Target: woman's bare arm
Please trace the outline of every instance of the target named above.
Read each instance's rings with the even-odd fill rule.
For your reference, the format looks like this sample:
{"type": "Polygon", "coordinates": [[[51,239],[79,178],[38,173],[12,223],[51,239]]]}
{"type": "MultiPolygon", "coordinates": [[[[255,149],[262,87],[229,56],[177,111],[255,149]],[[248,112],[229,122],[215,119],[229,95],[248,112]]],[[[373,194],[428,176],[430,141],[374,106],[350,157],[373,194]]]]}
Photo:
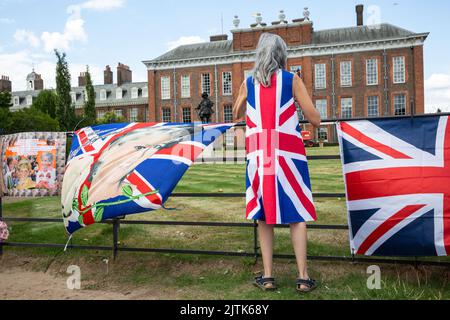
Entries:
{"type": "Polygon", "coordinates": [[[245,121],[245,113],[247,97],[247,92],[246,81],[244,81],[241,85],[239,92],[239,94],[234,105],[233,114],[234,118],[237,122],[244,121],[245,121]]]}
{"type": "Polygon", "coordinates": [[[314,106],[314,105],[301,78],[295,74],[293,84],[293,94],[295,99],[299,104],[301,108],[306,119],[315,127],[320,127],[321,123],[321,118],[320,114],[314,106]]]}

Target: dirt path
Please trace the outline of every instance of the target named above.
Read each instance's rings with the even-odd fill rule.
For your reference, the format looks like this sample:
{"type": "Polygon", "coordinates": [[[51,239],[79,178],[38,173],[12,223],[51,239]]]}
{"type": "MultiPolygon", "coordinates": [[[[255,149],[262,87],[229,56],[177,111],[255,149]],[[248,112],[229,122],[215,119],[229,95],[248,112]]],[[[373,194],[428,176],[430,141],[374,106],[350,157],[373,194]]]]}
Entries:
{"type": "Polygon", "coordinates": [[[159,299],[147,290],[135,290],[122,293],[113,291],[93,290],[68,290],[66,283],[66,278],[62,277],[58,277],[40,272],[33,272],[16,268],[14,269],[0,272],[0,300],[14,300],[18,299],[23,300],[66,300],[70,299],[81,300],[112,300],[159,299]]]}

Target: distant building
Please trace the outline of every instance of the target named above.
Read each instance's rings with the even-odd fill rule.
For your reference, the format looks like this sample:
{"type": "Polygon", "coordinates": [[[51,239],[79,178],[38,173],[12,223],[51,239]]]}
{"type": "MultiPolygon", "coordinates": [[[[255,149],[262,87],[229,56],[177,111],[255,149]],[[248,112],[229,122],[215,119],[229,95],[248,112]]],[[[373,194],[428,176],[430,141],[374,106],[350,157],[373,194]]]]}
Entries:
{"type": "MultiPolygon", "coordinates": [[[[121,85],[113,83],[113,73],[110,66],[106,66],[104,72],[104,85],[94,85],[96,108],[98,118],[102,118],[106,112],[112,112],[121,117],[125,117],[126,120],[131,122],[138,121],[147,121],[148,95],[148,86],[147,82],[132,83],[132,72],[129,67],[123,64],[119,63],[117,69],[117,78],[121,85]]],[[[16,111],[31,106],[36,98],[43,89],[43,81],[40,75],[36,74],[34,71],[27,76],[27,90],[12,92],[12,104],[11,111],[16,111]]],[[[83,114],[83,109],[86,98],[85,88],[86,82],[86,72],[81,72],[78,78],[78,86],[71,89],[72,102],[74,103],[76,112],[79,115],[83,114]]]]}
{"type": "MultiPolygon", "coordinates": [[[[256,23],[248,28],[240,29],[238,16],[234,21],[233,39],[229,41],[227,35],[212,36],[210,42],[180,46],[159,57],[144,62],[148,70],[149,96],[148,112],[150,121],[199,121],[193,109],[200,103],[202,92],[207,92],[216,105],[215,122],[230,122],[234,120],[232,114],[233,102],[237,97],[240,85],[249,74],[254,65],[255,51],[260,35],[264,32],[279,34],[288,44],[288,71],[300,73],[313,100],[323,119],[382,116],[387,115],[406,115],[411,113],[413,107],[416,114],[424,114],[424,86],[423,45],[429,33],[416,33],[388,24],[369,26],[363,25],[363,6],[359,5],[356,9],[357,24],[353,27],[317,31],[313,29],[313,23],[309,18],[310,14],[306,7],[303,18],[287,22],[284,13],[280,11],[279,20],[269,25],[262,22],[262,17],[258,14],[256,23]]],[[[325,126],[313,132],[314,138],[333,142],[337,142],[334,126],[325,126]]],[[[313,131],[309,125],[304,128],[313,131]]]]}

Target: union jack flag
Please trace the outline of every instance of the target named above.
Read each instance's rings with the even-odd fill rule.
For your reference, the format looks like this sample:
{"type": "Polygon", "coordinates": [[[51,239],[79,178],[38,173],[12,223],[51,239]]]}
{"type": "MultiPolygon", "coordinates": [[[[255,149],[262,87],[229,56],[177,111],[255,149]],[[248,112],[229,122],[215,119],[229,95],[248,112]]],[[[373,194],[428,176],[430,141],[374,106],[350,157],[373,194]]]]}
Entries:
{"type": "Polygon", "coordinates": [[[213,124],[209,125],[162,123],[131,123],[129,124],[113,124],[84,128],[76,132],[73,140],[72,147],[64,178],[62,192],[62,208],[66,230],[71,234],[83,227],[108,219],[160,209],[164,204],[186,171],[203,151],[222,134],[233,126],[232,124],[213,124]]]}
{"type": "Polygon", "coordinates": [[[309,174],[305,149],[300,128],[297,110],[292,92],[293,74],[280,70],[272,75],[271,87],[264,87],[251,77],[247,78],[247,129],[246,133],[247,155],[247,218],[251,220],[262,220],[271,225],[313,221],[316,221],[316,212],[314,207],[309,174]]]}
{"type": "Polygon", "coordinates": [[[338,123],[338,128],[346,187],[349,216],[351,249],[353,253],[361,255],[404,256],[447,256],[450,252],[450,125],[448,117],[429,116],[424,118],[344,122],[338,123]]]}

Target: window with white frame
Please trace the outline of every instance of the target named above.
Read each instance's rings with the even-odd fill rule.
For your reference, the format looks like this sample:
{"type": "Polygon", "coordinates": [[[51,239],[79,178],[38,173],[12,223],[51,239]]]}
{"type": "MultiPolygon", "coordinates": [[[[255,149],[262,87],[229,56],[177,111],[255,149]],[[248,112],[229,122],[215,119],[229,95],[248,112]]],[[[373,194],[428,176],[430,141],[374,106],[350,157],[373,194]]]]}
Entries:
{"type": "Polygon", "coordinates": [[[181,80],[181,97],[184,98],[190,98],[191,94],[190,81],[190,75],[182,75],[181,80]]]}
{"type": "Polygon", "coordinates": [[[72,103],[76,103],[76,93],[74,92],[69,93],[71,94],[71,99],[72,103]]]}
{"type": "Polygon", "coordinates": [[[105,101],[107,98],[107,93],[105,89],[101,89],[103,90],[100,90],[100,99],[101,101],[105,101]]]}
{"type": "Polygon", "coordinates": [[[103,119],[105,115],[105,111],[104,110],[100,110],[98,111],[97,112],[97,119],[103,119]]]}
{"type": "Polygon", "coordinates": [[[394,95],[394,107],[395,115],[398,116],[406,115],[406,95],[404,94],[396,94],[398,95],[394,95]]]}
{"type": "Polygon", "coordinates": [[[207,93],[210,97],[211,93],[211,81],[209,72],[201,75],[201,83],[202,93],[207,93]]]}
{"type": "Polygon", "coordinates": [[[20,98],[16,96],[15,96],[13,100],[13,104],[14,106],[18,106],[20,103],[20,98]]]}
{"type": "Polygon", "coordinates": [[[121,88],[117,88],[116,91],[116,99],[122,99],[123,97],[123,90],[121,88]]]}
{"type": "Polygon", "coordinates": [[[406,82],[406,73],[405,62],[405,58],[404,56],[400,56],[398,57],[394,57],[393,60],[393,81],[395,84],[404,83],[406,82]]]}
{"type": "Polygon", "coordinates": [[[227,123],[232,123],[233,121],[233,114],[232,105],[230,104],[228,104],[224,106],[224,122],[227,123]]]}
{"type": "Polygon", "coordinates": [[[31,106],[33,102],[33,99],[31,95],[28,95],[26,98],[26,102],[27,106],[31,106]]]}
{"type": "Polygon", "coordinates": [[[146,98],[147,96],[148,98],[148,87],[144,87],[140,90],[142,90],[142,97],[146,98]]]}
{"type": "Polygon", "coordinates": [[[367,85],[378,85],[378,63],[377,59],[367,59],[366,62],[366,81],[367,85]]]}
{"type": "Polygon", "coordinates": [[[138,120],[138,108],[131,108],[129,114],[129,121],[132,122],[137,122],[138,120]]]}
{"type": "Polygon", "coordinates": [[[182,109],[183,121],[183,123],[189,123],[193,122],[191,120],[191,108],[187,107],[186,107],[182,109]]]}
{"type": "Polygon", "coordinates": [[[114,110],[114,112],[115,116],[119,118],[123,117],[123,113],[122,109],[118,109],[114,110]]]}
{"type": "Polygon", "coordinates": [[[375,117],[379,116],[379,97],[377,96],[368,96],[367,99],[367,106],[368,110],[367,111],[368,117],[375,117]]]}
{"type": "Polygon", "coordinates": [[[319,112],[321,117],[321,119],[328,119],[327,106],[327,100],[325,99],[320,99],[316,100],[316,108],[319,112]]]}
{"type": "Polygon", "coordinates": [[[170,86],[171,80],[170,82],[170,77],[162,77],[161,80],[161,98],[162,100],[166,100],[170,99],[171,95],[171,90],[170,86]]]}
{"type": "Polygon", "coordinates": [[[342,118],[351,118],[352,116],[353,103],[353,99],[351,98],[341,98],[341,108],[342,118]]]}
{"type": "Polygon", "coordinates": [[[319,140],[326,142],[328,141],[328,129],[324,127],[320,127],[318,130],[318,136],[319,140]]]}
{"type": "Polygon", "coordinates": [[[315,67],[315,88],[318,89],[326,89],[326,64],[316,64],[315,67]]]}
{"type": "Polygon", "coordinates": [[[137,99],[138,97],[138,88],[135,87],[131,89],[131,98],[133,99],[137,99]]]}
{"type": "Polygon", "coordinates": [[[232,93],[232,73],[230,72],[223,72],[222,75],[223,95],[231,95],[232,93]]]}
{"type": "Polygon", "coordinates": [[[352,86],[352,62],[350,61],[342,61],[340,64],[340,78],[341,86],[344,87],[348,87],[352,86]]]}
{"type": "Polygon", "coordinates": [[[169,122],[173,121],[171,119],[171,112],[170,108],[163,108],[162,111],[162,122],[169,122]]]}

